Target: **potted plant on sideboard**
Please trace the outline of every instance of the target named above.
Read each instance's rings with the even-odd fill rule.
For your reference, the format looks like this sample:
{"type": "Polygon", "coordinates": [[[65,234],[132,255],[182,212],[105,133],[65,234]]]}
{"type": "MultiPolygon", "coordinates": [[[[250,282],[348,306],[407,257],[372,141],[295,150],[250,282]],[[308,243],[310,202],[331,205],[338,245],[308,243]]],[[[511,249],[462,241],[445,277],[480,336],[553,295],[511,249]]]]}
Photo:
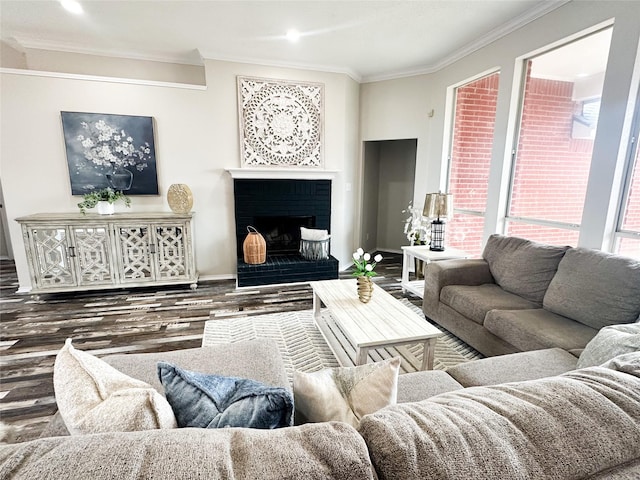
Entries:
{"type": "Polygon", "coordinates": [[[132,201],[121,191],[117,191],[110,188],[106,188],[94,191],[83,195],[83,201],[77,204],[82,214],[86,214],[86,209],[90,209],[96,207],[99,214],[110,215],[114,213],[115,208],[114,203],[119,200],[122,200],[127,207],[130,207],[132,201]]]}

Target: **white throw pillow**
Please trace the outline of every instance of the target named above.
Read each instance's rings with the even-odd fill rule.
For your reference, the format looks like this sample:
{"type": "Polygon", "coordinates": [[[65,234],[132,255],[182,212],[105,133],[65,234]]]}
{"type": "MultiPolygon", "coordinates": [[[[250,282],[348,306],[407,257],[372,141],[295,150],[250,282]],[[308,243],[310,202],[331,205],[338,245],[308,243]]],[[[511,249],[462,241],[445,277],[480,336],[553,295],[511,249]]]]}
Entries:
{"type": "Polygon", "coordinates": [[[590,342],[586,345],[577,362],[577,368],[584,368],[601,365],[619,355],[640,351],[640,324],[636,323],[624,324],[613,325],[602,328],[590,342]]]}
{"type": "Polygon", "coordinates": [[[303,418],[309,422],[340,421],[357,427],[362,417],[386,406],[395,404],[397,397],[397,383],[401,359],[397,357],[386,361],[353,367],[344,367],[332,368],[310,373],[294,371],[294,402],[297,418],[303,418]]]}
{"type": "Polygon", "coordinates": [[[71,434],[82,434],[106,432],[177,428],[175,416],[167,400],[149,384],[125,375],[103,361],[88,353],[76,350],[72,345],[71,339],[67,339],[64,346],[57,355],[54,367],[54,387],[56,400],[60,414],[71,434]]]}
{"type": "Polygon", "coordinates": [[[327,240],[330,236],[327,230],[317,229],[309,229],[304,227],[300,227],[301,235],[301,239],[305,240],[316,241],[327,240]]]}

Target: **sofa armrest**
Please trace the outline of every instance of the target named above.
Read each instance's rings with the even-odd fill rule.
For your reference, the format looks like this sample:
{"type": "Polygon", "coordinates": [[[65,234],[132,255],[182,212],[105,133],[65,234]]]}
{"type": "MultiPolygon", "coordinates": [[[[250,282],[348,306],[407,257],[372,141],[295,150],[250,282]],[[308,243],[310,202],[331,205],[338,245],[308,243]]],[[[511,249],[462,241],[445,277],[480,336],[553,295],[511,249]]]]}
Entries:
{"type": "Polygon", "coordinates": [[[438,305],[442,288],[449,285],[462,285],[475,286],[490,283],[495,283],[493,276],[491,274],[488,263],[483,259],[454,259],[434,262],[428,264],[425,269],[425,282],[423,298],[423,308],[433,311],[438,305]]]}

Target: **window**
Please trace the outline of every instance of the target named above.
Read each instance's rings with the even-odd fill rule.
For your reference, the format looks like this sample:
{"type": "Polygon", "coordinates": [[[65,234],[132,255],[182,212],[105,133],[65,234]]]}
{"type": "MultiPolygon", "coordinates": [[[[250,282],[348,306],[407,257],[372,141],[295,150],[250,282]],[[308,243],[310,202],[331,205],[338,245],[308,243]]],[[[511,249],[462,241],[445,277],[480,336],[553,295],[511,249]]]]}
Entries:
{"type": "Polygon", "coordinates": [[[614,252],[635,258],[640,259],[640,164],[639,155],[640,149],[638,145],[640,132],[640,100],[637,101],[633,133],[630,141],[625,189],[622,199],[618,223],[615,235],[614,252]]]}
{"type": "Polygon", "coordinates": [[[604,76],[612,30],[609,28],[527,60],[517,145],[513,153],[512,179],[507,216],[507,234],[523,237],[547,243],[577,245],[585,198],[604,76]]]}
{"type": "Polygon", "coordinates": [[[499,73],[497,72],[455,88],[453,129],[449,160],[449,179],[448,193],[453,193],[454,216],[447,226],[446,245],[461,249],[472,255],[480,255],[482,246],[482,240],[493,139],[498,91],[499,73]]]}

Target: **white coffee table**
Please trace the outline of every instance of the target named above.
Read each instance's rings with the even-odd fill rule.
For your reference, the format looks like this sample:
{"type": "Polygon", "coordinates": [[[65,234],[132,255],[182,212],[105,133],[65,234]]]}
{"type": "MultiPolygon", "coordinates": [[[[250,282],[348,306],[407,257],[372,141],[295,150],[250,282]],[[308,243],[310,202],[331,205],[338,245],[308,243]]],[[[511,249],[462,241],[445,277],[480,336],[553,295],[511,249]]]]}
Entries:
{"type": "Polygon", "coordinates": [[[423,344],[422,370],[433,369],[434,350],[437,339],[442,333],[426,321],[424,317],[415,313],[381,288],[374,284],[374,289],[371,300],[365,304],[358,300],[356,280],[333,280],[310,282],[313,291],[314,319],[319,329],[341,365],[350,364],[361,365],[367,363],[369,350],[412,344],[423,344]],[[326,305],[329,315],[324,314],[320,304],[326,305]],[[349,354],[352,350],[356,360],[349,354]]]}
{"type": "Polygon", "coordinates": [[[409,281],[410,268],[412,264],[412,259],[418,259],[423,261],[427,264],[434,261],[468,258],[468,254],[464,251],[452,248],[448,248],[444,251],[432,251],[428,245],[418,245],[414,246],[402,246],[403,256],[401,285],[404,293],[409,291],[423,299],[424,291],[424,280],[418,280],[409,281]]]}

